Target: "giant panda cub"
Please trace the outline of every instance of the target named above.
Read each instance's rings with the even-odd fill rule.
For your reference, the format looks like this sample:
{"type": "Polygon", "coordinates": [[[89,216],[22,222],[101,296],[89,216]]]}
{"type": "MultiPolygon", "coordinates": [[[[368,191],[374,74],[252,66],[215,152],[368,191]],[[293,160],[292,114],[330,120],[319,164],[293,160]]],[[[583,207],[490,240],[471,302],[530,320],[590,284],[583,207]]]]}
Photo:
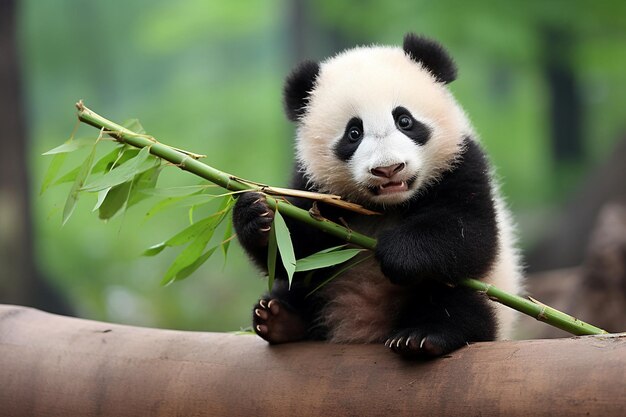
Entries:
{"type": "MultiPolygon", "coordinates": [[[[486,296],[456,284],[463,278],[479,279],[512,293],[520,292],[521,272],[512,223],[498,190],[493,171],[467,117],[446,86],[456,78],[455,63],[437,42],[407,33],[402,48],[378,46],[356,47],[321,62],[304,61],[287,77],[284,88],[284,104],[288,118],[296,123],[296,165],[291,188],[335,194],[383,214],[379,216],[365,216],[319,204],[322,217],[345,224],[352,230],[377,238],[376,253],[313,293],[309,293],[334,272],[333,268],[318,271],[311,277],[297,272],[289,289],[284,271],[278,271],[274,288],[253,307],[253,327],[257,334],[271,344],[308,340],[325,340],[335,343],[380,343],[406,357],[436,357],[472,342],[509,338],[514,320],[512,310],[488,300],[486,296]]],[[[245,193],[237,199],[233,216],[235,230],[244,249],[261,268],[265,269],[269,232],[274,214],[260,193],[245,193]]],[[[297,259],[344,242],[309,226],[287,219],[297,259]]],[[[313,206],[310,200],[290,199],[293,204],[308,210],[313,206]]]]}

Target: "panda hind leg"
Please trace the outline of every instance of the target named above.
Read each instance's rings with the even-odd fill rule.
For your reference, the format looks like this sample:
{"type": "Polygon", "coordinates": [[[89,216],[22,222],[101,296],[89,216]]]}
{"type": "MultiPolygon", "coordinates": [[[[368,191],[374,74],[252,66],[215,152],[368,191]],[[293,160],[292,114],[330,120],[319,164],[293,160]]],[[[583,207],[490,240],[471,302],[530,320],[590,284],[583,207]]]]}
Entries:
{"type": "Polygon", "coordinates": [[[483,295],[466,288],[456,287],[452,288],[439,283],[432,283],[415,290],[415,295],[409,299],[397,323],[397,327],[390,335],[385,344],[390,350],[407,358],[432,358],[447,354],[471,342],[487,341],[495,339],[497,329],[493,306],[489,305],[490,301],[483,295]]]}
{"type": "Polygon", "coordinates": [[[253,329],[259,336],[271,344],[276,344],[293,342],[305,339],[307,335],[307,328],[306,323],[300,315],[288,307],[286,303],[282,302],[276,298],[264,297],[255,306],[253,310],[253,329]]]}

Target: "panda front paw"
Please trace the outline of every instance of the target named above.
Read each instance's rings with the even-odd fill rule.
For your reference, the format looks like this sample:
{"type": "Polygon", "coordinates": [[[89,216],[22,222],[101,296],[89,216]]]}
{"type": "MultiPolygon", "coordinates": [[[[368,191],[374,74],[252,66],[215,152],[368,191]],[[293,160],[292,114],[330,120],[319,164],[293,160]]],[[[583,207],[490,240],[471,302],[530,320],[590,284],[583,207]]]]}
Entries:
{"type": "Polygon", "coordinates": [[[263,298],[254,306],[253,313],[253,328],[256,333],[271,344],[276,344],[292,342],[304,339],[306,336],[306,327],[305,323],[300,316],[289,308],[283,303],[277,299],[263,298]]]}
{"type": "Polygon", "coordinates": [[[267,247],[269,240],[269,234],[274,217],[274,212],[268,205],[264,194],[253,192],[247,192],[239,196],[235,204],[233,211],[233,225],[240,242],[244,247],[254,249],[267,247]]]}
{"type": "Polygon", "coordinates": [[[467,344],[460,332],[454,332],[436,331],[430,332],[422,328],[413,328],[401,330],[392,335],[385,343],[385,346],[394,352],[406,358],[435,358],[449,353],[467,344]]]}

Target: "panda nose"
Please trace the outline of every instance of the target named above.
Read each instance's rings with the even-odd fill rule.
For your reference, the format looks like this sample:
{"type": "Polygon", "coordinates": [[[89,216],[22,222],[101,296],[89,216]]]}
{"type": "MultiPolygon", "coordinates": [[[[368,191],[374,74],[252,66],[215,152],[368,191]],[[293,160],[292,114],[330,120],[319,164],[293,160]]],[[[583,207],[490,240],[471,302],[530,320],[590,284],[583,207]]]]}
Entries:
{"type": "Polygon", "coordinates": [[[405,168],[405,163],[399,163],[401,164],[396,164],[388,166],[372,168],[370,171],[374,176],[389,178],[391,177],[405,168]]]}

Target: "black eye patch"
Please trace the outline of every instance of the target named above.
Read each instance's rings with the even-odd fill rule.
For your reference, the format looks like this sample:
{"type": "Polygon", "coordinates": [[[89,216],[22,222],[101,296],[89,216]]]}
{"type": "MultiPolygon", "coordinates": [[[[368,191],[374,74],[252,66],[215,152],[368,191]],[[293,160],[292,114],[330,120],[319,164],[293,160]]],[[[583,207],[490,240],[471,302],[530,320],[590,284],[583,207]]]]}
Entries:
{"type": "Polygon", "coordinates": [[[422,123],[416,120],[406,108],[400,106],[395,108],[392,112],[392,115],[397,128],[401,132],[411,139],[419,145],[424,145],[430,137],[431,133],[430,129],[422,123]]]}
{"type": "Polygon", "coordinates": [[[353,117],[347,124],[342,138],[335,146],[334,151],[335,155],[342,161],[348,161],[355,152],[360,144],[364,134],[363,127],[363,123],[361,119],[357,117],[353,117]]]}

